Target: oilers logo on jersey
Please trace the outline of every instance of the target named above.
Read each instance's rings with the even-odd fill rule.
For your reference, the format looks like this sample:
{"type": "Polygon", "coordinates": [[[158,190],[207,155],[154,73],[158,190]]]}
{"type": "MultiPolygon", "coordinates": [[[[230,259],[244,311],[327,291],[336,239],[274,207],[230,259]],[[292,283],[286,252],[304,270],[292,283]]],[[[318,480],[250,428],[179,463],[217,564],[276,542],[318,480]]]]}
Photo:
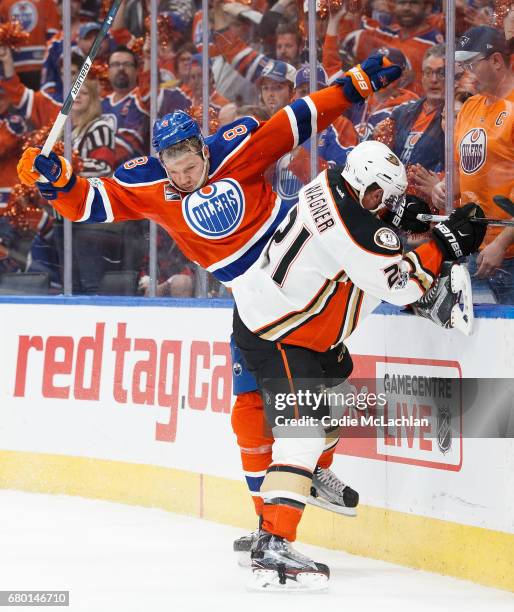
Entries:
{"type": "Polygon", "coordinates": [[[461,141],[460,146],[461,167],[464,173],[471,174],[479,170],[486,161],[487,143],[487,132],[482,128],[473,128],[467,132],[461,141]]]}
{"type": "Polygon", "coordinates": [[[19,22],[23,29],[25,31],[30,33],[38,23],[38,13],[37,8],[33,3],[24,1],[22,2],[18,2],[11,6],[10,11],[9,11],[11,20],[19,22]]]}
{"type": "Polygon", "coordinates": [[[236,180],[226,178],[208,185],[189,195],[183,199],[183,211],[184,217],[189,226],[195,233],[207,238],[214,239],[222,238],[231,234],[237,229],[243,217],[245,208],[245,200],[242,188],[236,180]]]}

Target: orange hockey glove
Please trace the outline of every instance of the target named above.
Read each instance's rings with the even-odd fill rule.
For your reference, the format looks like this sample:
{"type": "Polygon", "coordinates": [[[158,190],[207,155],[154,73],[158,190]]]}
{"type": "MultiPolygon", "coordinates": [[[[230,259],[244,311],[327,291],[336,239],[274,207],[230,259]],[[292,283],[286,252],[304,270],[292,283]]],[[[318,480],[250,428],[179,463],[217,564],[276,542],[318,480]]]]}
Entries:
{"type": "Polygon", "coordinates": [[[21,182],[32,187],[39,181],[41,176],[45,177],[53,186],[58,188],[65,187],[71,179],[73,172],[70,164],[65,158],[58,156],[52,151],[48,157],[41,155],[41,149],[36,147],[31,147],[25,150],[17,166],[17,171],[21,182]]]}

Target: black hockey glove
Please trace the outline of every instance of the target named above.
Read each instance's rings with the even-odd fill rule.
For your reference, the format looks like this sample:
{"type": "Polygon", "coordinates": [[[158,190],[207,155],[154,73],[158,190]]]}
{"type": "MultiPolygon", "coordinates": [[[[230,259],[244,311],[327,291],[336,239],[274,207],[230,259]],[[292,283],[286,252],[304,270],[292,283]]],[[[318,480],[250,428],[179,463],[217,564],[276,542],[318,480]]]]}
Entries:
{"type": "Polygon", "coordinates": [[[476,218],[484,218],[485,216],[481,207],[477,204],[469,203],[453,211],[447,221],[436,224],[432,230],[433,237],[446,260],[455,260],[461,257],[466,256],[478,250],[484,238],[487,228],[486,224],[474,223],[469,219],[476,218]]]}
{"type": "Polygon", "coordinates": [[[394,212],[389,210],[383,215],[382,219],[387,223],[395,227],[408,232],[427,232],[430,228],[430,223],[419,220],[415,217],[419,214],[432,214],[429,205],[419,198],[413,195],[408,195],[402,205],[394,212]]]}

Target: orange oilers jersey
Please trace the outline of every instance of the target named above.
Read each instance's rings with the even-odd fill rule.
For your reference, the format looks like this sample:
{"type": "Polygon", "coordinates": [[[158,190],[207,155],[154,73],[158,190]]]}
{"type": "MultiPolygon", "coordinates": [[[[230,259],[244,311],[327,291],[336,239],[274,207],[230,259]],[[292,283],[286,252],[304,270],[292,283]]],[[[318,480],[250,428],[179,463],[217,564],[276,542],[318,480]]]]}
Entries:
{"type": "Polygon", "coordinates": [[[167,230],[186,256],[211,272],[222,282],[229,284],[248,269],[258,258],[262,249],[289,210],[264,179],[264,169],[311,136],[312,127],[317,124],[317,131],[323,131],[350,104],[337,84],[296,101],[277,112],[269,121],[260,124],[254,117],[245,117],[225,126],[206,139],[210,156],[208,184],[189,195],[173,189],[160,162],[154,158],[142,157],[131,160],[119,168],[113,178],[89,179],[74,176],[65,190],[57,190],[57,198],[51,201],[60,214],[74,221],[99,222],[149,218],[167,230]]]}
{"type": "Polygon", "coordinates": [[[282,342],[323,352],[345,340],[368,313],[382,300],[398,305],[405,305],[417,301],[430,286],[439,272],[443,257],[433,240],[403,256],[399,238],[391,228],[364,208],[350,195],[339,169],[325,171],[300,191],[299,201],[279,227],[255,264],[242,277],[234,280],[232,290],[240,318],[249,329],[265,340],[282,342]]]}
{"type": "MultiPolygon", "coordinates": [[[[480,204],[488,217],[509,219],[508,215],[493,202],[493,195],[502,195],[514,199],[514,89],[504,98],[493,99],[483,95],[475,95],[466,101],[459,113],[455,128],[456,150],[456,161],[458,162],[461,203],[476,202],[480,204]]],[[[489,227],[483,245],[489,244],[503,229],[499,227],[489,227]]],[[[514,244],[507,249],[507,257],[514,257],[514,244]]]]}
{"type": "Polygon", "coordinates": [[[46,45],[46,41],[60,30],[60,19],[55,0],[0,0],[0,21],[6,22],[17,19],[24,31],[29,33],[28,41],[18,48],[13,50],[13,59],[17,72],[37,70],[41,69],[43,63],[46,45]]]}

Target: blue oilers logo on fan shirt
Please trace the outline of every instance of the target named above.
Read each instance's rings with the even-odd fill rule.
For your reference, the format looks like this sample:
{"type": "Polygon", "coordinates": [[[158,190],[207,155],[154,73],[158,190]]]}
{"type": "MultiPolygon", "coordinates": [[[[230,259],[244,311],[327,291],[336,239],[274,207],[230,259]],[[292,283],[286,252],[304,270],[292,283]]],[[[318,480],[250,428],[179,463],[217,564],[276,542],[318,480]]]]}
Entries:
{"type": "Polygon", "coordinates": [[[37,24],[38,20],[38,12],[36,6],[30,2],[26,1],[21,1],[12,5],[9,12],[11,20],[15,20],[18,21],[25,32],[31,32],[37,24]]]}
{"type": "Polygon", "coordinates": [[[243,191],[238,182],[233,179],[223,179],[212,184],[207,185],[190,194],[183,199],[182,204],[184,218],[191,229],[201,236],[212,239],[221,239],[231,234],[238,228],[244,215],[245,203],[243,191]]]}
{"type": "Polygon", "coordinates": [[[467,174],[471,174],[479,170],[486,161],[487,145],[487,136],[486,131],[482,128],[473,128],[464,135],[460,143],[460,162],[463,172],[467,174]]]}

